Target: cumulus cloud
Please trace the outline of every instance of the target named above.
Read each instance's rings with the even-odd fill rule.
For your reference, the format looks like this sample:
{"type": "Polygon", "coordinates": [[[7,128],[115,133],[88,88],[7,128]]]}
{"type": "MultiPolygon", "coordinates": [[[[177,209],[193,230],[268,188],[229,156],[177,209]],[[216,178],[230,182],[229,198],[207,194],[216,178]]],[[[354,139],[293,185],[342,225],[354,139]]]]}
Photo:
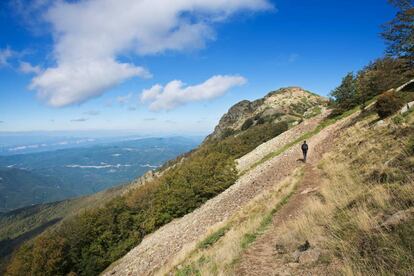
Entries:
{"type": "Polygon", "coordinates": [[[145,76],[149,73],[144,69],[127,63],[119,63],[111,59],[104,60],[89,60],[73,61],[61,64],[57,67],[49,68],[39,75],[33,78],[30,88],[37,90],[38,97],[44,100],[50,105],[56,107],[60,107],[76,103],[81,103],[93,97],[103,94],[104,90],[109,88],[121,82],[125,79],[135,76],[145,76]]]}
{"type": "Polygon", "coordinates": [[[40,74],[42,70],[39,66],[34,66],[31,64],[27,62],[20,62],[19,71],[26,74],[40,74]]]}
{"type": "Polygon", "coordinates": [[[91,98],[99,96],[107,89],[127,79],[134,77],[148,78],[152,75],[145,69],[132,63],[123,62],[119,61],[123,54],[132,52],[140,55],[157,54],[169,50],[183,50],[203,47],[206,42],[215,38],[213,24],[224,20],[234,13],[241,11],[259,11],[271,8],[271,4],[266,0],[184,0],[176,1],[154,0],[85,0],[81,1],[57,1],[50,7],[45,15],[47,22],[51,23],[55,40],[54,49],[55,66],[47,69],[32,80],[31,88],[36,90],[39,97],[52,106],[59,107],[83,102],[91,98]]]}
{"type": "Polygon", "coordinates": [[[223,95],[230,89],[236,86],[240,86],[246,83],[247,81],[244,77],[239,76],[219,75],[213,77],[200,84],[192,86],[186,86],[181,80],[175,80],[170,82],[164,86],[157,84],[150,88],[143,90],[140,101],[149,103],[149,109],[154,111],[165,110],[170,110],[189,102],[200,101],[212,99],[223,95]]]}

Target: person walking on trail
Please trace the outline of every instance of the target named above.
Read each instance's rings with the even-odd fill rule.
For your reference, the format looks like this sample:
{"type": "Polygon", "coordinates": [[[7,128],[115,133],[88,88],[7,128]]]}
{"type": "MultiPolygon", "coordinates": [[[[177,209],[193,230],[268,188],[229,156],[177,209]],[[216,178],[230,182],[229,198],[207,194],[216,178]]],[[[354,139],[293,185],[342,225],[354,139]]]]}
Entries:
{"type": "Polygon", "coordinates": [[[306,141],[304,141],[301,147],[303,154],[303,161],[306,162],[307,158],[308,145],[306,141]]]}

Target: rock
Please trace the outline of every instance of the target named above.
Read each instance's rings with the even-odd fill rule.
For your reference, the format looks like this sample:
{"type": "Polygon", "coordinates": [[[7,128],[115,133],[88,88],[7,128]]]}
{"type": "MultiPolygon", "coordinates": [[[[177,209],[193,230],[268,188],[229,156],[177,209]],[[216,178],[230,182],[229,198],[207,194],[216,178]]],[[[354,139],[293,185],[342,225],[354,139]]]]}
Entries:
{"type": "Polygon", "coordinates": [[[310,249],[304,252],[301,252],[300,257],[299,255],[298,262],[301,264],[308,264],[315,263],[319,258],[321,253],[319,249],[310,249]]]}
{"type": "Polygon", "coordinates": [[[381,126],[385,125],[385,124],[384,120],[379,120],[376,124],[376,126],[381,126]]]}
{"type": "Polygon", "coordinates": [[[403,114],[407,112],[411,109],[412,109],[414,105],[414,101],[408,103],[403,107],[402,108],[400,111],[400,114],[403,114]]]}

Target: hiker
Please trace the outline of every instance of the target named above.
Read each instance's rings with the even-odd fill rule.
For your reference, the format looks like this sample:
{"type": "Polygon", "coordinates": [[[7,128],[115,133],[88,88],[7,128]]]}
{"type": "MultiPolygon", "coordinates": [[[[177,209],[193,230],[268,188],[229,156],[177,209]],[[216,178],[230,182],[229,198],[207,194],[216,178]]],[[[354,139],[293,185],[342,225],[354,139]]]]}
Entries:
{"type": "Polygon", "coordinates": [[[308,145],[306,141],[304,141],[301,147],[303,154],[303,161],[306,162],[307,157],[308,145]]]}

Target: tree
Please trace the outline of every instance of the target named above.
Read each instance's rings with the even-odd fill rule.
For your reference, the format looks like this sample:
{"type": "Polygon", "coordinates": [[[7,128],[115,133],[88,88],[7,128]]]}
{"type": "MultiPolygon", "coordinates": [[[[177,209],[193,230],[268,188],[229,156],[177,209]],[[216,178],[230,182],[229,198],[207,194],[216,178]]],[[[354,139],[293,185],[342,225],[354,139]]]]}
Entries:
{"type": "Polygon", "coordinates": [[[335,103],[340,109],[349,109],[357,105],[358,103],[356,99],[357,96],[356,91],[356,80],[353,73],[351,72],[350,72],[342,79],[342,83],[336,88],[332,91],[330,95],[335,98],[334,99],[335,103]]]}
{"type": "Polygon", "coordinates": [[[400,58],[385,57],[385,58],[378,59],[368,65],[359,72],[356,79],[356,86],[359,102],[362,104],[368,100],[392,88],[396,88],[414,77],[414,70],[410,68],[406,68],[406,62],[400,58]]]}
{"type": "Polygon", "coordinates": [[[383,38],[387,41],[388,46],[387,50],[388,54],[392,56],[406,59],[409,64],[414,65],[414,0],[389,0],[390,3],[395,6],[399,9],[394,19],[384,25],[384,30],[382,34],[383,38]]]}

